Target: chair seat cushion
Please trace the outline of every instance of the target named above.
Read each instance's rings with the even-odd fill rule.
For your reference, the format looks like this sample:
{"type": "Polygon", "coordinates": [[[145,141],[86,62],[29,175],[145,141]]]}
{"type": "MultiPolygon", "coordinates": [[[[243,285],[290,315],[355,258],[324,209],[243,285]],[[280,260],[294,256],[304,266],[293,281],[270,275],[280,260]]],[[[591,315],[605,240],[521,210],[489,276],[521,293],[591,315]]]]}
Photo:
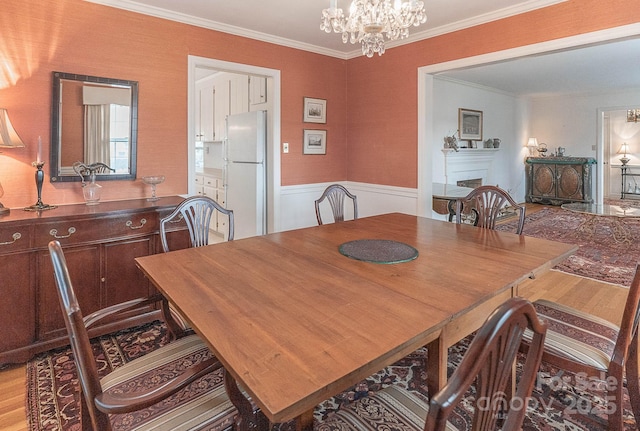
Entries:
{"type": "MultiPolygon", "coordinates": [[[[618,335],[619,327],[603,319],[580,311],[564,305],[545,300],[537,300],[534,304],[538,316],[549,324],[545,340],[545,350],[552,354],[605,371],[608,369],[618,335]]],[[[528,331],[524,337],[530,340],[531,335],[528,331]]]]}
{"type": "MultiPolygon", "coordinates": [[[[169,398],[146,409],[131,413],[113,415],[109,416],[114,430],[176,430],[225,429],[232,425],[237,411],[228,398],[224,386],[224,370],[220,369],[197,380],[186,388],[169,398]]],[[[189,367],[211,357],[211,352],[198,336],[192,335],[174,341],[116,369],[101,380],[104,392],[130,394],[159,385],[179,375],[189,367]]]]}
{"type": "MultiPolygon", "coordinates": [[[[391,429],[396,431],[405,430],[413,430],[420,431],[424,430],[426,419],[429,409],[428,402],[416,394],[396,385],[391,385],[371,396],[364,397],[342,408],[324,420],[315,427],[315,431],[337,431],[358,430],[369,431],[383,429],[391,429]]],[[[447,422],[447,430],[454,431],[458,429],[447,422]]]]}

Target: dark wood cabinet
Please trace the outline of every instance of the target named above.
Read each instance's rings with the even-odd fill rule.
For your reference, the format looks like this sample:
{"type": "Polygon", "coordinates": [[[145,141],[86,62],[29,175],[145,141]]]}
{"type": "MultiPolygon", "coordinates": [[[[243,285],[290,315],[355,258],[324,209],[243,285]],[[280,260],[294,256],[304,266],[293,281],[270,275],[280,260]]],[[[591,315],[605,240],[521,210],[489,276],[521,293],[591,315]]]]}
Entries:
{"type": "Polygon", "coordinates": [[[579,202],[592,203],[592,167],[596,162],[594,158],[571,157],[528,157],[526,161],[526,174],[527,184],[526,201],[531,202],[558,205],[569,202],[579,202]]]}
{"type": "MultiPolygon", "coordinates": [[[[72,280],[81,307],[85,315],[104,307],[151,293],[154,289],[135,264],[134,258],[162,251],[159,236],[159,219],[173,210],[184,198],[176,197],[164,197],[157,202],[149,202],[144,199],[123,201],[105,202],[95,206],[81,204],[61,206],[38,214],[14,209],[9,215],[0,218],[0,292],[0,324],[6,333],[0,342],[0,364],[23,362],[35,354],[52,348],[68,344],[64,322],[62,318],[47,245],[54,238],[62,244],[72,280]]],[[[90,335],[95,336],[135,324],[147,322],[158,318],[158,311],[150,308],[136,310],[124,322],[111,322],[93,331],[90,335]]],[[[188,247],[188,233],[185,225],[174,225],[170,238],[172,249],[188,247]]]]}

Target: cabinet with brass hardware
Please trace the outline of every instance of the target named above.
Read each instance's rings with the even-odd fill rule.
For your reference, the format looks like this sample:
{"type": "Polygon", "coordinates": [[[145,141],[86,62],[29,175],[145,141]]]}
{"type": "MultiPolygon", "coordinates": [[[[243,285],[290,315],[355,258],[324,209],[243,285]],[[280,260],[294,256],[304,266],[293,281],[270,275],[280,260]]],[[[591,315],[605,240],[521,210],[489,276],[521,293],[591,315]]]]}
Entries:
{"type": "MultiPolygon", "coordinates": [[[[158,231],[160,218],[171,212],[184,198],[175,196],[162,198],[154,203],[144,199],[104,202],[97,206],[77,205],[65,205],[39,214],[15,209],[7,216],[0,218],[0,291],[3,299],[0,303],[0,322],[7,335],[0,340],[0,364],[24,362],[36,353],[67,344],[68,340],[62,318],[47,245],[52,240],[56,239],[62,244],[72,280],[81,307],[85,315],[104,307],[152,293],[153,288],[136,266],[134,258],[162,251],[158,231]]],[[[94,336],[159,318],[157,309],[147,308],[134,311],[123,320],[106,324],[91,332],[94,336]]],[[[185,224],[176,224],[170,235],[171,249],[188,247],[188,235],[185,224]]]]}

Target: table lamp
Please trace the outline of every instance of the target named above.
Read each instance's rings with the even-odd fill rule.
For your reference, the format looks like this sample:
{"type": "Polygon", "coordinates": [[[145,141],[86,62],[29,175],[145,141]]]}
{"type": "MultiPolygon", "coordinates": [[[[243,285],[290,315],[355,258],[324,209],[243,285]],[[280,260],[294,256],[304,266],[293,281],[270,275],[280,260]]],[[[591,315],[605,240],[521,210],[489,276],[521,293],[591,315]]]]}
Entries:
{"type": "Polygon", "coordinates": [[[534,151],[538,148],[538,145],[537,138],[529,138],[526,146],[528,147],[529,151],[529,155],[532,156],[534,155],[534,151]]]}
{"type": "MultiPolygon", "coordinates": [[[[20,138],[11,123],[6,109],[0,107],[0,148],[18,148],[25,147],[25,145],[20,138]]],[[[0,216],[5,215],[10,213],[10,209],[5,207],[0,202],[0,216]]],[[[3,195],[4,191],[0,183],[0,199],[3,195]]]]}
{"type": "Polygon", "coordinates": [[[628,145],[625,141],[621,146],[619,150],[618,149],[617,154],[621,154],[624,156],[619,159],[621,161],[622,165],[623,166],[627,166],[626,165],[630,160],[627,156],[628,151],[629,153],[629,147],[628,145]]]}

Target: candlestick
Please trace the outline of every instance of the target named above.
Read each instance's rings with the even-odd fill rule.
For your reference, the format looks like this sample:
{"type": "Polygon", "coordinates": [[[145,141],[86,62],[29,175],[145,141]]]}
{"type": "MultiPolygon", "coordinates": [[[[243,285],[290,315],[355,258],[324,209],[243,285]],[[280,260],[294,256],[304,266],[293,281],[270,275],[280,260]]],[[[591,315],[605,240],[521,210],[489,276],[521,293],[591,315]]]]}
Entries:
{"type": "Polygon", "coordinates": [[[37,190],[37,194],[38,196],[37,201],[34,205],[24,208],[25,211],[39,211],[53,209],[57,207],[53,205],[43,204],[41,197],[42,187],[44,180],[44,172],[42,169],[45,163],[40,161],[36,161],[31,164],[37,169],[35,173],[35,179],[37,190]]]}

